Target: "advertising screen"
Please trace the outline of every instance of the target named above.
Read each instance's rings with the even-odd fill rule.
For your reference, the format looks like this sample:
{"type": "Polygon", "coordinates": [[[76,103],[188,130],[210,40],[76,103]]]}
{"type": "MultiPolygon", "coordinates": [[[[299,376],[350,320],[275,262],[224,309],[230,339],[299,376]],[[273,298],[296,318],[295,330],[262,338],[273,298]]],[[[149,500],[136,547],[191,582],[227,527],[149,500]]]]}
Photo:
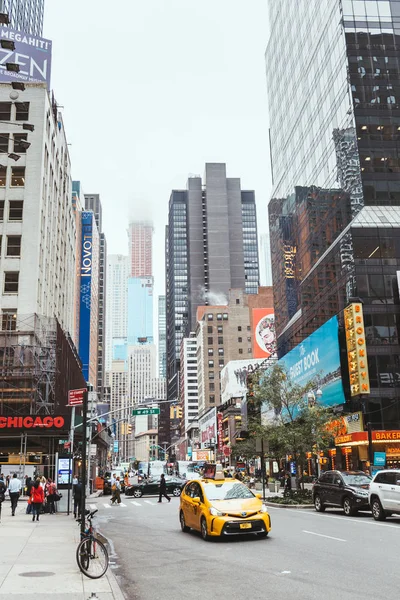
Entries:
{"type": "Polygon", "coordinates": [[[18,81],[24,83],[39,83],[43,82],[47,83],[48,90],[50,87],[51,65],[52,51],[52,41],[45,39],[6,27],[0,25],[0,40],[5,40],[14,42],[16,48],[12,49],[0,48],[0,82],[5,82],[18,81]],[[19,66],[19,72],[12,71],[8,71],[6,67],[7,63],[15,64],[19,66]]]}
{"type": "Polygon", "coordinates": [[[276,346],[275,323],[274,308],[257,308],[252,310],[253,324],[253,354],[254,358],[263,358],[276,357],[276,346]]]}
{"type": "Polygon", "coordinates": [[[221,392],[222,404],[233,398],[240,398],[246,396],[247,392],[247,379],[248,375],[260,369],[265,359],[261,360],[247,359],[249,360],[243,360],[229,361],[225,367],[221,370],[221,392]]]}
{"type": "MultiPolygon", "coordinates": [[[[339,329],[338,320],[336,316],[328,321],[277,362],[279,365],[285,368],[291,382],[300,386],[305,386],[308,382],[315,380],[315,388],[314,393],[319,389],[322,393],[318,403],[325,407],[337,406],[346,402],[344,394],[341,376],[339,340],[339,329]]],[[[269,411],[266,406],[262,411],[264,420],[270,418],[269,411]]]]}
{"type": "Polygon", "coordinates": [[[58,477],[57,481],[58,485],[67,485],[70,481],[70,477],[72,477],[71,462],[70,458],[58,458],[58,477]]]}

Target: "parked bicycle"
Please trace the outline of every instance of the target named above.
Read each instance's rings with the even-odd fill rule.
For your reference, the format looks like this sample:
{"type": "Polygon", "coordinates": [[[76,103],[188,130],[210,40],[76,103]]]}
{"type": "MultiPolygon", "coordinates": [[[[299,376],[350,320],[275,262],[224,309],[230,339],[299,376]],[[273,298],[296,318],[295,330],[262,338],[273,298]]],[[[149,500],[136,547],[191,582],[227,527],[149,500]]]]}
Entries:
{"type": "Polygon", "coordinates": [[[85,519],[85,531],[81,536],[81,540],[77,548],[76,557],[79,568],[83,574],[92,579],[96,579],[101,577],[106,573],[109,563],[109,558],[107,549],[104,543],[99,539],[100,535],[94,529],[92,525],[92,520],[97,510],[91,511],[87,511],[86,517],[80,517],[85,519]]]}

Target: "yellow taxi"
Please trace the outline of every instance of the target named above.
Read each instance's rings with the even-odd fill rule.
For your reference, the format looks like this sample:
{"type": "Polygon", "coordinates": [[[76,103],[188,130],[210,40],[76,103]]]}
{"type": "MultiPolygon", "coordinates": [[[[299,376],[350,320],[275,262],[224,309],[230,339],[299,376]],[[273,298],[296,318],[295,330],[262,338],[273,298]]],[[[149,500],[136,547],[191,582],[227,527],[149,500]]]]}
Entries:
{"type": "Polygon", "coordinates": [[[253,533],[260,537],[266,537],[271,529],[271,520],[266,506],[261,500],[261,495],[255,494],[243,483],[233,478],[225,478],[222,467],[214,465],[206,467],[203,479],[189,481],[185,486],[180,497],[180,510],[179,515],[182,532],[188,532],[191,528],[200,531],[204,540],[214,537],[236,535],[253,533]]]}

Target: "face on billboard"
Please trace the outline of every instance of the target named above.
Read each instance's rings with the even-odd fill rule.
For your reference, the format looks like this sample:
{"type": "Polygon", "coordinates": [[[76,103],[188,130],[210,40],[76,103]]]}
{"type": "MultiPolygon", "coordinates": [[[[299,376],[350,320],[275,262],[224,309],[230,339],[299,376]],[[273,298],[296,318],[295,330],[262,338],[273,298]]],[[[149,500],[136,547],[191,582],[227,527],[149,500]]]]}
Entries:
{"type": "Polygon", "coordinates": [[[266,308],[262,309],[253,309],[253,325],[254,329],[253,333],[254,337],[254,358],[267,358],[276,356],[276,343],[274,310],[271,308],[266,308]]]}

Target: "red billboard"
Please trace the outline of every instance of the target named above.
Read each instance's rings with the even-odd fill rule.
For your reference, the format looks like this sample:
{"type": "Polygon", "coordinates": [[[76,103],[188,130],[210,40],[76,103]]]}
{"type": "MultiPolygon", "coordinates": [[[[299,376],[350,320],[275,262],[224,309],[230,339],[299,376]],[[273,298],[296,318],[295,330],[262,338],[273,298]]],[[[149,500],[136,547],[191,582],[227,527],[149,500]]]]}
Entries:
{"type": "Polygon", "coordinates": [[[253,334],[253,358],[263,358],[276,357],[276,344],[275,325],[274,308],[256,308],[252,310],[253,334]]]}

